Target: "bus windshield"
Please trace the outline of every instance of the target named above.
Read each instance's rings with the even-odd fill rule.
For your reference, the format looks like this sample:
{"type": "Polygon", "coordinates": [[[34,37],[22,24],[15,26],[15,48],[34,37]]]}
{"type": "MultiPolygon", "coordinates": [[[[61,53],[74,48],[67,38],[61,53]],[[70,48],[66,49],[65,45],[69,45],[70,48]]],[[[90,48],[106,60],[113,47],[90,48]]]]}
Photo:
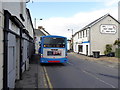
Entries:
{"type": "Polygon", "coordinates": [[[61,48],[59,47],[64,48],[65,46],[65,38],[59,38],[49,37],[45,37],[44,40],[44,47],[58,47],[61,48]]]}

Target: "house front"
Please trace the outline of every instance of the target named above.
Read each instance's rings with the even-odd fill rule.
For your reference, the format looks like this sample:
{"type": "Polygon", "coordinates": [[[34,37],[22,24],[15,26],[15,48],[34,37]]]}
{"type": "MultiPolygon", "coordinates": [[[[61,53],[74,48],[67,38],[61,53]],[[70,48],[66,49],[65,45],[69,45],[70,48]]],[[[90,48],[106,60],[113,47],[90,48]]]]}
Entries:
{"type": "Polygon", "coordinates": [[[31,19],[29,10],[27,9],[26,8],[26,3],[24,0],[20,0],[17,2],[0,2],[0,90],[2,90],[2,89],[6,90],[9,88],[15,88],[15,84],[16,80],[18,80],[22,79],[22,76],[23,72],[29,69],[29,61],[31,57],[31,56],[34,52],[34,31],[31,19]]]}

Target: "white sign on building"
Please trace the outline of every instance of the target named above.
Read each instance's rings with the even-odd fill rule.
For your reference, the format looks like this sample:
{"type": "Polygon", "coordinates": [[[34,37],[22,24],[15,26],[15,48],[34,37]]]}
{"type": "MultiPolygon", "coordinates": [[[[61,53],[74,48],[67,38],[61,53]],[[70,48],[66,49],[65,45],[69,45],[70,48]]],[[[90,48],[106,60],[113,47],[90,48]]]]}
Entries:
{"type": "Polygon", "coordinates": [[[106,25],[101,25],[100,28],[100,32],[106,34],[115,34],[117,30],[117,29],[116,25],[112,24],[104,24],[106,25]]]}

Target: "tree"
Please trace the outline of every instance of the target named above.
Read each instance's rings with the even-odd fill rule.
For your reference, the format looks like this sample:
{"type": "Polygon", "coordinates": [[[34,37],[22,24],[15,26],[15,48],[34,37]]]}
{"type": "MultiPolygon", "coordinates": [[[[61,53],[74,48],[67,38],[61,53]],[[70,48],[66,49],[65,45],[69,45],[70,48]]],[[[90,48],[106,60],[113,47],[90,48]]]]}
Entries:
{"type": "Polygon", "coordinates": [[[120,40],[118,39],[119,40],[115,40],[114,45],[116,45],[120,46],[120,40]]]}

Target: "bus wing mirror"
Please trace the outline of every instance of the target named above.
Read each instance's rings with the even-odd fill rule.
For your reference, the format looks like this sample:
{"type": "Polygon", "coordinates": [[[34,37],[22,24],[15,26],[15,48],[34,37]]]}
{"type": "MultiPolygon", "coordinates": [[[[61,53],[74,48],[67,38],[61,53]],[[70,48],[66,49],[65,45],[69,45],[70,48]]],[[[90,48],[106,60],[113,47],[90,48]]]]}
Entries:
{"type": "Polygon", "coordinates": [[[39,45],[41,45],[41,42],[39,42],[39,45]]]}

